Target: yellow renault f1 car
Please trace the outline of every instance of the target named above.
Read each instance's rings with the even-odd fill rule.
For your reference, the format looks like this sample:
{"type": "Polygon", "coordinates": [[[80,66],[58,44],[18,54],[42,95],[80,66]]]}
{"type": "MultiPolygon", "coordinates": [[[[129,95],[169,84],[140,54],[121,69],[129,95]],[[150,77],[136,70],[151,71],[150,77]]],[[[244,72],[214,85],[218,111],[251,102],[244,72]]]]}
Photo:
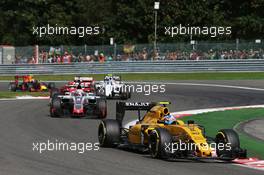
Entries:
{"type": "Polygon", "coordinates": [[[166,106],[169,102],[150,103],[134,102],[116,102],[116,119],[107,119],[100,122],[98,129],[98,138],[101,147],[121,147],[138,148],[147,151],[154,158],[168,159],[169,158],[208,158],[230,160],[237,158],[246,158],[246,150],[240,148],[240,143],[238,135],[233,129],[223,129],[219,131],[214,139],[211,139],[205,135],[204,128],[193,121],[189,121],[185,123],[181,120],[176,119],[168,124],[167,119],[170,115],[169,110],[166,106]],[[133,125],[126,128],[122,126],[124,116],[127,110],[138,110],[138,121],[133,125]],[[147,111],[143,117],[140,116],[142,110],[147,111]]]}

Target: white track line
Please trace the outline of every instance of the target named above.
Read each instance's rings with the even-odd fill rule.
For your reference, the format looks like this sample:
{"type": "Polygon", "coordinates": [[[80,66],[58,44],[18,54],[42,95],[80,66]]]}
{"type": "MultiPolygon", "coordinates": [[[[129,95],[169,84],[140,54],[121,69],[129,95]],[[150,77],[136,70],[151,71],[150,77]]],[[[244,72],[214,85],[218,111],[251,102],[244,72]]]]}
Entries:
{"type": "MultiPolygon", "coordinates": [[[[214,108],[200,109],[190,110],[174,112],[171,112],[171,114],[177,117],[178,116],[179,118],[185,116],[189,116],[199,114],[211,112],[223,111],[230,110],[244,109],[251,108],[264,108],[264,105],[250,105],[246,106],[240,106],[226,107],[214,108]]],[[[135,123],[139,120],[134,120],[132,121],[131,121],[124,125],[125,128],[129,128],[129,126],[135,125],[135,123]]]]}
{"type": "Polygon", "coordinates": [[[7,101],[22,100],[44,100],[49,99],[49,96],[36,96],[38,97],[30,96],[18,96],[14,98],[1,98],[0,101],[7,101]]]}
{"type": "Polygon", "coordinates": [[[185,83],[169,82],[144,82],[139,81],[137,82],[128,82],[126,83],[137,84],[159,84],[170,85],[174,85],[191,86],[197,86],[212,87],[229,88],[237,89],[248,90],[260,91],[264,91],[264,88],[258,88],[242,86],[228,85],[214,84],[194,83],[185,83]]]}
{"type": "MultiPolygon", "coordinates": [[[[124,81],[125,83],[136,84],[158,84],[171,85],[175,85],[192,86],[197,86],[214,87],[229,88],[238,89],[249,90],[260,91],[264,91],[264,88],[258,88],[242,86],[226,85],[219,84],[197,83],[186,83],[168,82],[164,82],[146,81],[124,81]]],[[[43,81],[46,82],[56,82],[60,83],[69,82],[66,80],[60,80],[58,81],[43,81]]],[[[8,83],[11,81],[4,80],[0,80],[1,83],[8,83]]]]}
{"type": "Polygon", "coordinates": [[[36,96],[38,97],[30,96],[17,96],[16,99],[21,100],[25,100],[29,99],[31,100],[34,99],[32,100],[37,99],[49,99],[49,96],[36,96]]]}
{"type": "Polygon", "coordinates": [[[264,105],[249,105],[247,106],[238,106],[228,107],[212,108],[203,109],[191,110],[184,111],[174,112],[171,114],[176,115],[182,115],[187,114],[191,115],[204,113],[211,112],[219,111],[234,110],[239,109],[254,108],[264,108],[264,105]]]}

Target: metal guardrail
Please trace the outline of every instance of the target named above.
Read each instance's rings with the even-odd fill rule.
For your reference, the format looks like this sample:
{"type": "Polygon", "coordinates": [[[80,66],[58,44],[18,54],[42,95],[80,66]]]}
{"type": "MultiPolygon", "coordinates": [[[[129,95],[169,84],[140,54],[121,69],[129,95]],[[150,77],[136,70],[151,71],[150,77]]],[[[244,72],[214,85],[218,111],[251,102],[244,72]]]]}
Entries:
{"type": "Polygon", "coordinates": [[[193,60],[179,61],[142,61],[124,62],[126,61],[117,62],[95,63],[97,62],[87,63],[82,63],[60,64],[31,64],[9,65],[0,65],[0,75],[30,74],[52,74],[56,75],[61,74],[90,74],[123,73],[144,73],[146,72],[151,73],[186,72],[198,72],[239,71],[264,71],[264,60],[259,60],[253,59],[251,60],[203,60],[197,61],[193,60]]]}

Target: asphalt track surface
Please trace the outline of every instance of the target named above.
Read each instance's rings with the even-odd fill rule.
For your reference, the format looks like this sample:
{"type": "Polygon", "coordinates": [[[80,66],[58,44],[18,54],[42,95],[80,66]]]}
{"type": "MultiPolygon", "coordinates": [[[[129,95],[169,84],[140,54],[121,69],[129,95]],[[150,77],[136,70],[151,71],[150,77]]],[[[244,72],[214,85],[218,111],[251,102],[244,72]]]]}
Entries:
{"type": "MultiPolygon", "coordinates": [[[[12,175],[16,174],[23,175],[39,175],[54,174],[59,175],[70,174],[81,175],[85,174],[130,175],[140,174],[149,175],[158,174],[169,175],[173,174],[196,175],[221,175],[225,174],[232,175],[252,175],[263,174],[263,171],[256,170],[221,162],[207,161],[196,161],[184,160],[168,161],[153,159],[148,155],[142,154],[116,149],[106,148],[102,148],[98,151],[86,151],[82,155],[74,151],[48,151],[41,153],[34,151],[32,144],[38,142],[56,141],[67,142],[89,142],[94,143],[98,142],[97,135],[97,128],[100,120],[88,119],[56,118],[50,118],[48,110],[48,100],[18,100],[16,101],[0,101],[0,175],[12,175]]],[[[128,101],[159,101],[166,100],[171,101],[170,110],[174,112],[180,110],[197,109],[213,107],[217,107],[264,104],[264,92],[257,91],[218,87],[209,87],[178,85],[167,85],[165,94],[156,93],[146,97],[142,94],[132,94],[132,98],[128,101]]],[[[114,118],[115,114],[115,100],[108,101],[108,118],[114,118]]],[[[136,113],[126,115],[125,122],[128,122],[136,118],[136,113]]],[[[0,83],[0,89],[7,86],[7,84],[0,83]]],[[[212,81],[204,81],[204,83],[215,83],[212,81]]],[[[259,87],[263,86],[259,81],[259,87]]],[[[243,82],[239,83],[242,87],[243,82]]]]}
{"type": "Polygon", "coordinates": [[[257,139],[264,141],[264,128],[263,130],[264,123],[264,119],[254,119],[256,120],[251,120],[241,124],[240,126],[243,132],[248,135],[257,139]]]}

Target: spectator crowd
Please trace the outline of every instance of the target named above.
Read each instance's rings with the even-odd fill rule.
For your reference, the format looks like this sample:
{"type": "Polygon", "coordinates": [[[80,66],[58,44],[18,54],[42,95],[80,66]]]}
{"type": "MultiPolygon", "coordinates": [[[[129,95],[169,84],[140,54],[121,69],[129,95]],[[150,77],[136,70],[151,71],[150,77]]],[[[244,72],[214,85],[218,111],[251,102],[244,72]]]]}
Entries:
{"type": "Polygon", "coordinates": [[[97,54],[81,54],[83,53],[76,54],[66,51],[62,53],[51,52],[53,53],[42,50],[39,54],[38,60],[37,62],[34,56],[29,58],[16,55],[16,64],[23,63],[32,63],[30,64],[39,63],[62,63],[85,62],[97,62],[120,61],[133,61],[156,60],[217,60],[222,59],[220,60],[231,59],[264,59],[264,49],[235,50],[215,50],[211,49],[207,51],[197,51],[199,50],[183,51],[179,50],[171,51],[169,50],[161,52],[158,49],[156,52],[150,51],[144,48],[142,50],[129,53],[123,53],[121,54],[117,53],[116,55],[112,54],[106,54],[102,52],[98,52],[97,54]]]}

